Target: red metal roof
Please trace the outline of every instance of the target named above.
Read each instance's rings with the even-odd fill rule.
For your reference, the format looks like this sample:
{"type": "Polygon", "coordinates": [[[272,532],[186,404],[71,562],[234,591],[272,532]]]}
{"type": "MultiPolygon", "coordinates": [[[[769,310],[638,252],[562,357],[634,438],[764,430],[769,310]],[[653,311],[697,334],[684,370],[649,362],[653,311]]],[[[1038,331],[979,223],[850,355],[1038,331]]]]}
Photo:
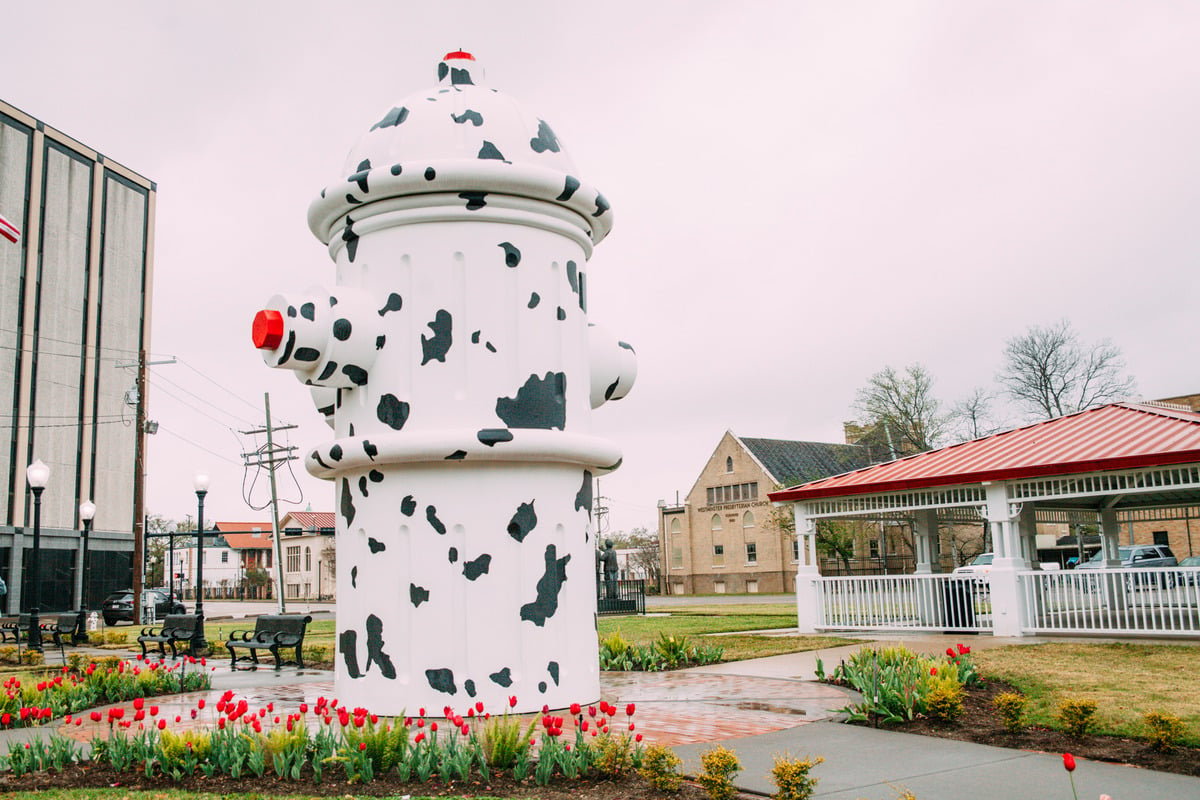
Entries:
{"type": "Polygon", "coordinates": [[[908,490],[1000,480],[1016,480],[1043,476],[1117,470],[1200,462],[1200,413],[1154,405],[1118,403],[1089,410],[813,482],[768,494],[771,501],[782,502],[908,490]]]}
{"type": "Polygon", "coordinates": [[[293,511],[288,513],[281,522],[281,529],[287,528],[292,529],[299,527],[304,530],[332,529],[336,527],[336,518],[334,512],[293,511]]]}
{"type": "Polygon", "coordinates": [[[263,531],[270,532],[271,526],[270,521],[233,522],[227,521],[219,521],[214,523],[214,527],[221,533],[237,532],[246,532],[263,531]]]}
{"type": "Polygon", "coordinates": [[[250,550],[255,549],[267,549],[271,547],[272,538],[271,530],[260,532],[223,533],[222,537],[230,548],[239,550],[244,549],[250,550]]]}

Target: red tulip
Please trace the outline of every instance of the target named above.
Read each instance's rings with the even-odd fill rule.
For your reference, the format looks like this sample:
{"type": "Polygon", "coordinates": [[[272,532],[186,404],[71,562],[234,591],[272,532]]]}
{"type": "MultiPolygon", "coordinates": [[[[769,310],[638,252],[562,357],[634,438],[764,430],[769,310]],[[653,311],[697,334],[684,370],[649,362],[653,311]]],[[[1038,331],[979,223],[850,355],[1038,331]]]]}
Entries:
{"type": "Polygon", "coordinates": [[[360,752],[366,750],[367,746],[366,742],[360,742],[359,744],[359,748],[360,752]]]}
{"type": "Polygon", "coordinates": [[[301,714],[307,713],[308,707],[307,703],[301,703],[299,707],[299,710],[301,714]]]}
{"type": "Polygon", "coordinates": [[[625,710],[627,715],[630,716],[634,715],[636,708],[634,703],[628,703],[625,710]]]}
{"type": "Polygon", "coordinates": [[[165,729],[166,725],[166,719],[159,719],[157,725],[160,731],[161,730],[165,729]]]}
{"type": "Polygon", "coordinates": [[[946,650],[946,653],[949,658],[954,658],[955,654],[954,650],[953,649],[948,647],[946,650]]]}
{"type": "Polygon", "coordinates": [[[475,705],[475,709],[477,713],[483,713],[484,705],[482,701],[477,701],[475,705]]]}
{"type": "Polygon", "coordinates": [[[197,707],[200,709],[204,709],[206,704],[206,702],[204,698],[200,698],[197,703],[197,707]]]}
{"type": "Polygon", "coordinates": [[[430,727],[431,732],[436,732],[438,728],[437,722],[431,722],[430,727]]]}
{"type": "MultiPolygon", "coordinates": [[[[222,717],[218,721],[218,725],[220,729],[224,729],[226,723],[226,719],[222,717]]],[[[161,719],[159,723],[163,722],[161,719]]]]}
{"type": "Polygon", "coordinates": [[[144,700],[142,697],[138,697],[133,700],[133,708],[138,711],[142,710],[144,705],[144,700]]]}
{"type": "Polygon", "coordinates": [[[156,716],[159,712],[159,708],[156,706],[151,706],[149,710],[150,715],[152,716],[156,716]]]}
{"type": "MultiPolygon", "coordinates": [[[[99,711],[93,711],[89,714],[92,721],[97,722],[101,721],[102,716],[99,711]]],[[[7,724],[7,719],[5,719],[3,724],[7,724]]],[[[9,717],[6,713],[5,718],[9,717]]]]}
{"type": "Polygon", "coordinates": [[[570,707],[570,712],[572,716],[576,716],[580,715],[582,709],[580,704],[574,702],[570,707]]]}
{"type": "Polygon", "coordinates": [[[635,736],[635,741],[640,743],[643,737],[640,733],[635,736]]]}
{"type": "Polygon", "coordinates": [[[1069,772],[1073,772],[1076,767],[1075,758],[1069,753],[1063,753],[1063,761],[1065,769],[1069,772]]]}
{"type": "Polygon", "coordinates": [[[515,696],[510,696],[509,699],[509,703],[510,707],[514,707],[517,703],[517,697],[515,696]]]}

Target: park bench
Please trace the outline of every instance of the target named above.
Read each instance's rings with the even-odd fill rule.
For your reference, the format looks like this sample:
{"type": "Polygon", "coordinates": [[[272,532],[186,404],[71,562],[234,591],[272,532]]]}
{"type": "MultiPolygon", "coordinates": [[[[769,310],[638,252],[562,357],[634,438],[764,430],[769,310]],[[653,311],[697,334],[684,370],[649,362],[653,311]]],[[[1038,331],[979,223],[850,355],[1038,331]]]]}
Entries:
{"type": "Polygon", "coordinates": [[[275,668],[279,669],[283,662],[280,653],[280,648],[295,649],[295,661],[291,662],[303,668],[302,647],[307,625],[312,619],[310,615],[265,615],[258,617],[253,630],[234,630],[225,644],[231,655],[231,669],[237,669],[237,661],[252,661],[254,670],[259,664],[257,650],[267,649],[275,659],[275,668]],[[235,648],[247,650],[248,654],[240,657],[236,655],[235,648]]]}
{"type": "MultiPolygon", "coordinates": [[[[44,648],[47,639],[60,650],[60,654],[65,662],[64,637],[69,637],[69,643],[75,645],[78,641],[77,635],[83,624],[82,612],[74,612],[50,613],[39,616],[39,629],[42,635],[41,640],[44,648]]],[[[0,618],[0,640],[6,642],[11,641],[18,645],[18,658],[22,644],[28,645],[29,628],[30,624],[29,614],[20,614],[19,616],[0,618]]]]}
{"type": "Polygon", "coordinates": [[[0,618],[0,641],[16,643],[19,647],[23,635],[27,634],[29,623],[29,614],[21,614],[17,616],[8,616],[0,618]]]}
{"type": "Polygon", "coordinates": [[[48,634],[56,646],[63,648],[64,638],[69,638],[69,642],[72,646],[79,644],[80,634],[84,627],[84,616],[82,611],[70,611],[47,615],[40,618],[40,625],[44,639],[48,634]]]}
{"type": "Polygon", "coordinates": [[[165,657],[165,644],[170,646],[173,659],[178,656],[176,645],[183,642],[187,642],[189,654],[193,655],[194,639],[199,632],[199,616],[193,615],[166,615],[160,627],[144,627],[137,639],[142,649],[143,659],[147,654],[147,644],[153,643],[157,644],[161,659],[165,657]]]}

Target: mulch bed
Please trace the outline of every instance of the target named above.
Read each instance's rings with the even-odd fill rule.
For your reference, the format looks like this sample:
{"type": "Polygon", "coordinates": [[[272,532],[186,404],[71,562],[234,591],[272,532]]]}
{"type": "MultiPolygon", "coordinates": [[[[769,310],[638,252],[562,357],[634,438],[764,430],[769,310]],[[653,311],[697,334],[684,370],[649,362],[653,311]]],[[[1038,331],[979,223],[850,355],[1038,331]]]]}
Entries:
{"type": "Polygon", "coordinates": [[[989,679],[982,686],[966,690],[964,698],[964,714],[956,722],[940,722],[924,718],[901,724],[885,727],[890,730],[1009,748],[1049,753],[1071,752],[1074,756],[1100,761],[1132,765],[1158,771],[1200,777],[1200,748],[1180,747],[1166,753],[1154,752],[1144,740],[1105,736],[1090,736],[1084,739],[1076,739],[1063,732],[1040,727],[1030,727],[1018,733],[1010,733],[991,704],[994,696],[1006,692],[1019,692],[1014,687],[999,680],[989,679]]]}
{"type": "MultiPolygon", "coordinates": [[[[116,787],[134,790],[172,790],[221,794],[308,795],[324,797],[483,796],[553,800],[663,800],[667,796],[655,790],[635,772],[609,780],[555,778],[548,786],[542,787],[529,780],[518,784],[508,776],[493,776],[491,781],[455,782],[448,786],[440,781],[426,783],[402,782],[394,775],[379,777],[367,784],[348,784],[332,770],[319,785],[308,779],[287,782],[276,778],[269,772],[261,778],[246,774],[236,779],[222,774],[210,778],[197,774],[177,783],[165,777],[147,778],[140,772],[117,773],[105,764],[74,764],[60,773],[51,771],[16,777],[9,773],[0,774],[0,792],[116,787]]],[[[708,800],[708,796],[700,787],[685,781],[679,793],[669,796],[680,800],[708,800]]]]}

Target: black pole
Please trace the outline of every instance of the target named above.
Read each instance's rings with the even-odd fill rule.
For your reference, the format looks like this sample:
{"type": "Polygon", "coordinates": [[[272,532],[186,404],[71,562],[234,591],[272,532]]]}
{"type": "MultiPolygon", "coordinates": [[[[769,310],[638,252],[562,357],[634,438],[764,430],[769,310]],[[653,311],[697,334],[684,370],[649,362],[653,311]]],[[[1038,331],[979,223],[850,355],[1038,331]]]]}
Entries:
{"type": "Polygon", "coordinates": [[[203,594],[203,544],[204,532],[203,523],[204,501],[207,490],[197,490],[198,506],[196,592],[195,614],[198,618],[196,635],[192,641],[191,647],[195,650],[206,651],[207,645],[204,629],[203,594]]]}
{"type": "Polygon", "coordinates": [[[29,583],[31,591],[31,598],[29,620],[29,628],[27,636],[27,647],[31,650],[42,651],[39,610],[40,600],[39,562],[40,550],[40,514],[41,494],[44,487],[30,487],[34,496],[34,537],[29,575],[29,583]]]}
{"type": "Polygon", "coordinates": [[[83,553],[82,570],[81,613],[83,622],[80,630],[76,630],[75,637],[78,641],[85,642],[89,641],[87,630],[88,602],[88,590],[90,574],[89,549],[89,538],[90,528],[92,523],[90,519],[83,519],[83,553]]]}
{"type": "Polygon", "coordinates": [[[175,603],[174,590],[174,531],[168,531],[169,541],[169,568],[170,572],[169,581],[169,593],[172,603],[175,603]]]}

